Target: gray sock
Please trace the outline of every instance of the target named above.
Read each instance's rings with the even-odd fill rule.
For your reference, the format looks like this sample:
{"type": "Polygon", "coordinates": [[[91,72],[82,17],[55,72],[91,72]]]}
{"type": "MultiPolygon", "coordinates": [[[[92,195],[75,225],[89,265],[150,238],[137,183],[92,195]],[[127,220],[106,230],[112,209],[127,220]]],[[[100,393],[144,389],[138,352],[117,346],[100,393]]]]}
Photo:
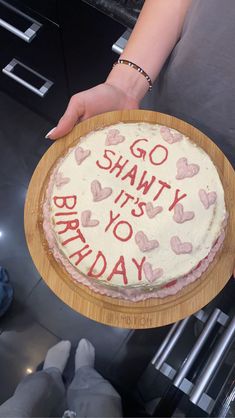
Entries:
{"type": "Polygon", "coordinates": [[[94,367],[95,357],[95,349],[93,345],[86,339],[81,339],[77,347],[76,353],[75,356],[75,371],[84,366],[87,366],[94,367]]]}
{"type": "Polygon", "coordinates": [[[46,355],[43,368],[44,370],[49,368],[54,367],[59,369],[62,374],[64,370],[70,353],[71,345],[70,341],[61,341],[49,349],[46,355]]]}

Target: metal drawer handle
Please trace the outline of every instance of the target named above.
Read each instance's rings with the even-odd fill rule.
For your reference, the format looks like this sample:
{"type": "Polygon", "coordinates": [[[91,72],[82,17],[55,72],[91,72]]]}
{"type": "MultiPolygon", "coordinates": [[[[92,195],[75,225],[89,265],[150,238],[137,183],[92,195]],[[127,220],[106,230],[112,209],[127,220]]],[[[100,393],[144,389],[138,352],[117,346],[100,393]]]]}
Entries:
{"type": "Polygon", "coordinates": [[[2,69],[2,72],[9,77],[13,79],[37,95],[43,98],[49,90],[53,84],[54,83],[44,77],[40,74],[30,68],[19,61],[15,59],[12,59],[12,60],[6,67],[2,69]],[[42,86],[39,89],[35,87],[34,86],[18,76],[13,72],[16,65],[20,65],[21,66],[38,77],[44,82],[42,86]]]}
{"type": "Polygon", "coordinates": [[[183,363],[174,380],[173,383],[176,387],[180,387],[181,384],[183,380],[186,376],[192,365],[199,354],[203,346],[206,342],[221,313],[220,309],[216,308],[209,317],[203,330],[190,353],[188,354],[187,358],[184,363],[183,363]]]}
{"type": "Polygon", "coordinates": [[[182,335],[185,328],[190,319],[190,317],[188,317],[183,320],[176,323],[169,332],[166,338],[166,343],[164,343],[160,346],[158,351],[155,355],[152,361],[152,364],[154,364],[156,370],[160,370],[163,364],[166,360],[169,354],[170,354],[174,347],[177,342],[182,335]]]}
{"type": "Polygon", "coordinates": [[[121,55],[124,49],[131,34],[131,30],[129,29],[127,29],[123,34],[112,46],[112,51],[113,51],[118,54],[121,55]]]}
{"type": "Polygon", "coordinates": [[[152,365],[155,365],[156,362],[163,353],[166,347],[168,347],[169,343],[171,339],[177,331],[179,327],[180,323],[180,321],[178,322],[176,322],[171,328],[166,337],[160,346],[158,350],[151,361],[152,365]]]}
{"type": "Polygon", "coordinates": [[[190,395],[191,402],[197,405],[205,389],[210,381],[213,377],[216,370],[220,362],[230,345],[235,336],[235,316],[231,321],[227,328],[223,333],[220,338],[217,345],[208,362],[205,368],[201,373],[190,395]]]}
{"type": "Polygon", "coordinates": [[[22,39],[26,42],[29,43],[33,40],[36,35],[42,24],[41,24],[33,19],[29,16],[14,7],[2,0],[0,0],[1,5],[2,4],[9,9],[21,16],[27,19],[31,23],[30,27],[25,30],[25,32],[22,31],[17,28],[1,18],[0,19],[0,26],[4,28],[18,37],[22,39]]]}

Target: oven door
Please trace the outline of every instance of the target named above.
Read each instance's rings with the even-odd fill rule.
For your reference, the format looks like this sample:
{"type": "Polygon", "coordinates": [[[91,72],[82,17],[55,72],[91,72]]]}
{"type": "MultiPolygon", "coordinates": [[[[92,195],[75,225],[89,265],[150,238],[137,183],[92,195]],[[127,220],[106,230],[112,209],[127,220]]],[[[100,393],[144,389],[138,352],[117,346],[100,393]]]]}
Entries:
{"type": "Polygon", "coordinates": [[[144,372],[138,383],[138,393],[144,403],[146,412],[151,416],[161,417],[166,416],[183,416],[187,417],[212,416],[220,417],[235,416],[235,309],[234,305],[235,283],[233,277],[218,297],[203,309],[191,316],[172,325],[167,335],[157,350],[152,360],[144,372]]]}

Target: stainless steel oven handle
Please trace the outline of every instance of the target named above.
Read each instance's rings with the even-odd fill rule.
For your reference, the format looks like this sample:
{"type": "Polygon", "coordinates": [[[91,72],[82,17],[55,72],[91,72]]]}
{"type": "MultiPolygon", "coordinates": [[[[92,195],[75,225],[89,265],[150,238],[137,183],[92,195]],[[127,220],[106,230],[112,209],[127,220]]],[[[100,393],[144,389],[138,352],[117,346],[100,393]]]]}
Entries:
{"type": "Polygon", "coordinates": [[[172,326],[166,337],[163,341],[158,350],[151,361],[152,365],[155,365],[156,361],[157,361],[164,351],[165,349],[168,345],[171,339],[175,333],[180,324],[180,321],[178,321],[172,326]]]}
{"type": "Polygon", "coordinates": [[[29,43],[33,40],[36,35],[42,24],[41,24],[33,19],[29,16],[14,7],[2,0],[0,0],[1,5],[2,4],[9,9],[28,20],[31,24],[24,32],[20,30],[6,21],[1,18],[0,19],[0,26],[22,39],[26,42],[29,43]]]}
{"type": "Polygon", "coordinates": [[[15,59],[11,59],[13,60],[4,68],[2,70],[3,73],[31,91],[37,95],[43,98],[49,90],[53,84],[53,82],[49,80],[40,74],[29,67],[25,65],[19,61],[15,59]],[[43,84],[39,89],[35,87],[34,86],[15,74],[14,69],[16,65],[19,65],[40,78],[44,83],[43,84]]]}
{"type": "Polygon", "coordinates": [[[224,331],[219,340],[219,341],[206,366],[201,373],[190,395],[190,401],[197,405],[200,399],[203,394],[205,389],[213,377],[216,370],[219,364],[230,345],[232,341],[235,336],[235,315],[228,326],[224,331]]]}
{"type": "Polygon", "coordinates": [[[154,358],[156,358],[156,360],[154,364],[156,370],[160,370],[161,367],[166,360],[169,354],[170,354],[176,343],[183,333],[184,330],[187,324],[190,319],[190,317],[188,317],[183,320],[178,322],[177,326],[173,326],[173,333],[171,330],[166,338],[167,342],[164,347],[163,351],[161,345],[158,351],[159,352],[159,356],[157,352],[154,358]]]}
{"type": "Polygon", "coordinates": [[[199,354],[202,348],[210,334],[218,319],[221,313],[220,309],[216,308],[212,313],[208,319],[203,330],[200,335],[188,356],[185,362],[183,362],[182,366],[175,377],[173,384],[177,387],[179,387],[199,354]]]}

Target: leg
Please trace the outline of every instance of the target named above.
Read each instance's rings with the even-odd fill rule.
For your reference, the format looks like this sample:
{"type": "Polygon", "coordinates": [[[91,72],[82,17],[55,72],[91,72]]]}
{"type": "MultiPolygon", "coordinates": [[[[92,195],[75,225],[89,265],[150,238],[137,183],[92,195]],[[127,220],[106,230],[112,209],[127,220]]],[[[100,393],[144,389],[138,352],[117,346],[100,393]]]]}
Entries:
{"type": "Polygon", "coordinates": [[[94,368],[94,354],[95,356],[94,348],[89,341],[83,339],[80,342],[77,349],[75,360],[75,369],[76,369],[74,378],[67,391],[67,401],[69,409],[75,411],[78,417],[122,417],[122,408],[120,396],[108,381],[103,378],[94,368]]]}
{"type": "Polygon", "coordinates": [[[43,371],[37,372],[24,378],[17,387],[13,396],[0,407],[0,417],[34,417],[36,416],[45,417],[58,415],[61,417],[66,406],[65,401],[65,388],[61,377],[69,356],[71,345],[69,341],[62,341],[57,344],[48,350],[44,363],[43,371]]]}
{"type": "MultiPolygon", "coordinates": [[[[61,403],[61,399],[65,400],[65,390],[60,371],[55,368],[44,370],[27,376],[19,383],[13,396],[0,406],[0,417],[34,417],[39,416],[44,417],[48,417],[56,411],[59,403],[61,403]]],[[[64,401],[58,411],[62,416],[65,402],[64,401]]]]}

